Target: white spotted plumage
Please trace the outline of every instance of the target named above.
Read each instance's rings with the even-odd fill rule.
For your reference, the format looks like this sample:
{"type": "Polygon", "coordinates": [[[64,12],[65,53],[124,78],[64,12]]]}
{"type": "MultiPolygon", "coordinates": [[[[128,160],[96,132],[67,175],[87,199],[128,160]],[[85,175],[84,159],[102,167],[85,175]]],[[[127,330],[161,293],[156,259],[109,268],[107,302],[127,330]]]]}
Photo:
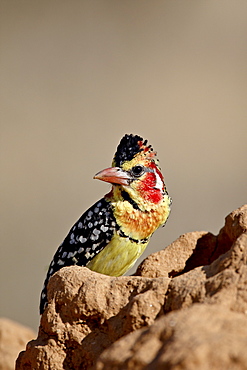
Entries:
{"type": "Polygon", "coordinates": [[[110,203],[103,198],[100,202],[98,202],[87,211],[81,217],[73,227],[56,253],[50,265],[41,295],[40,312],[42,313],[47,303],[46,291],[47,289],[47,284],[51,276],[62,267],[77,264],[85,267],[91,259],[102,250],[112,237],[116,225],[110,203]]]}

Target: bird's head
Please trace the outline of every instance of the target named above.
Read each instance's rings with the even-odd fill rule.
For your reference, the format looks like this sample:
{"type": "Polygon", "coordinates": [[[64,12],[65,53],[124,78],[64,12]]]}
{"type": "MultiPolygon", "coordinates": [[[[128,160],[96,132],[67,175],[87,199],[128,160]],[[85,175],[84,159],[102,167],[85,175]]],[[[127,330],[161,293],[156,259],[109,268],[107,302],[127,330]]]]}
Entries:
{"type": "Polygon", "coordinates": [[[114,186],[112,191],[116,194],[124,194],[131,198],[136,204],[141,205],[144,203],[157,204],[161,202],[166,191],[163,177],[159,166],[157,157],[151,145],[147,145],[147,140],[144,141],[140,136],[131,134],[129,135],[126,134],[121,140],[118,146],[112,163],[112,167],[103,170],[96,174],[94,178],[110,183],[114,186]]]}

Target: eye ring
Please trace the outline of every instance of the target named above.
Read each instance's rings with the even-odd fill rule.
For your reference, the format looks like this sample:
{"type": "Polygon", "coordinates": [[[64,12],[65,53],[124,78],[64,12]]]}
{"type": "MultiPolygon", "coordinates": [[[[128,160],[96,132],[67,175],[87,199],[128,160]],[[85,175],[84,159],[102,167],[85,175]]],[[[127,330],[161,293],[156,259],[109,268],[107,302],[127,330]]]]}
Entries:
{"type": "Polygon", "coordinates": [[[140,177],[144,172],[145,171],[143,166],[141,165],[137,165],[133,167],[132,166],[131,173],[134,177],[140,177]]]}

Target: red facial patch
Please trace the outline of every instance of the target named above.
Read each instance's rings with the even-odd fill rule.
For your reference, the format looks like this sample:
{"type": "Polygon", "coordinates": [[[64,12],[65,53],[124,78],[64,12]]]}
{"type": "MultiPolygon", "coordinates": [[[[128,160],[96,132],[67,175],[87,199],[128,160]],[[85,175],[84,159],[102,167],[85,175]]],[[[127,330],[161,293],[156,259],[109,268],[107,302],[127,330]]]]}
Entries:
{"type": "MultiPolygon", "coordinates": [[[[162,200],[162,192],[158,189],[155,188],[156,182],[156,176],[154,172],[147,172],[145,175],[145,179],[143,179],[140,183],[138,190],[140,191],[141,195],[144,199],[154,203],[157,203],[162,200]]],[[[157,171],[156,165],[155,167],[156,171],[157,171]]]]}

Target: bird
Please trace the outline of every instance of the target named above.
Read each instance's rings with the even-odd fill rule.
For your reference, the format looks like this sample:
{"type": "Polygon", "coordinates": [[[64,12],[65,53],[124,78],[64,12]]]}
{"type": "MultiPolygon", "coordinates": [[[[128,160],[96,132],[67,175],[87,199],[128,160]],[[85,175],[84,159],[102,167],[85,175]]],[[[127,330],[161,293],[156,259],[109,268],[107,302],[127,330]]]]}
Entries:
{"type": "Polygon", "coordinates": [[[49,267],[40,299],[40,315],[44,312],[47,305],[47,285],[52,275],[63,267],[73,265],[84,266],[93,271],[106,275],[118,277],[125,274],[135,263],[146,248],[154,231],[162,225],[164,226],[170,213],[172,200],[167,191],[157,155],[150,144],[139,135],[125,134],[118,145],[112,162],[112,166],[97,173],[94,178],[111,184],[111,190],[86,211],[72,227],[63,242],[58,248],[49,267]]]}

